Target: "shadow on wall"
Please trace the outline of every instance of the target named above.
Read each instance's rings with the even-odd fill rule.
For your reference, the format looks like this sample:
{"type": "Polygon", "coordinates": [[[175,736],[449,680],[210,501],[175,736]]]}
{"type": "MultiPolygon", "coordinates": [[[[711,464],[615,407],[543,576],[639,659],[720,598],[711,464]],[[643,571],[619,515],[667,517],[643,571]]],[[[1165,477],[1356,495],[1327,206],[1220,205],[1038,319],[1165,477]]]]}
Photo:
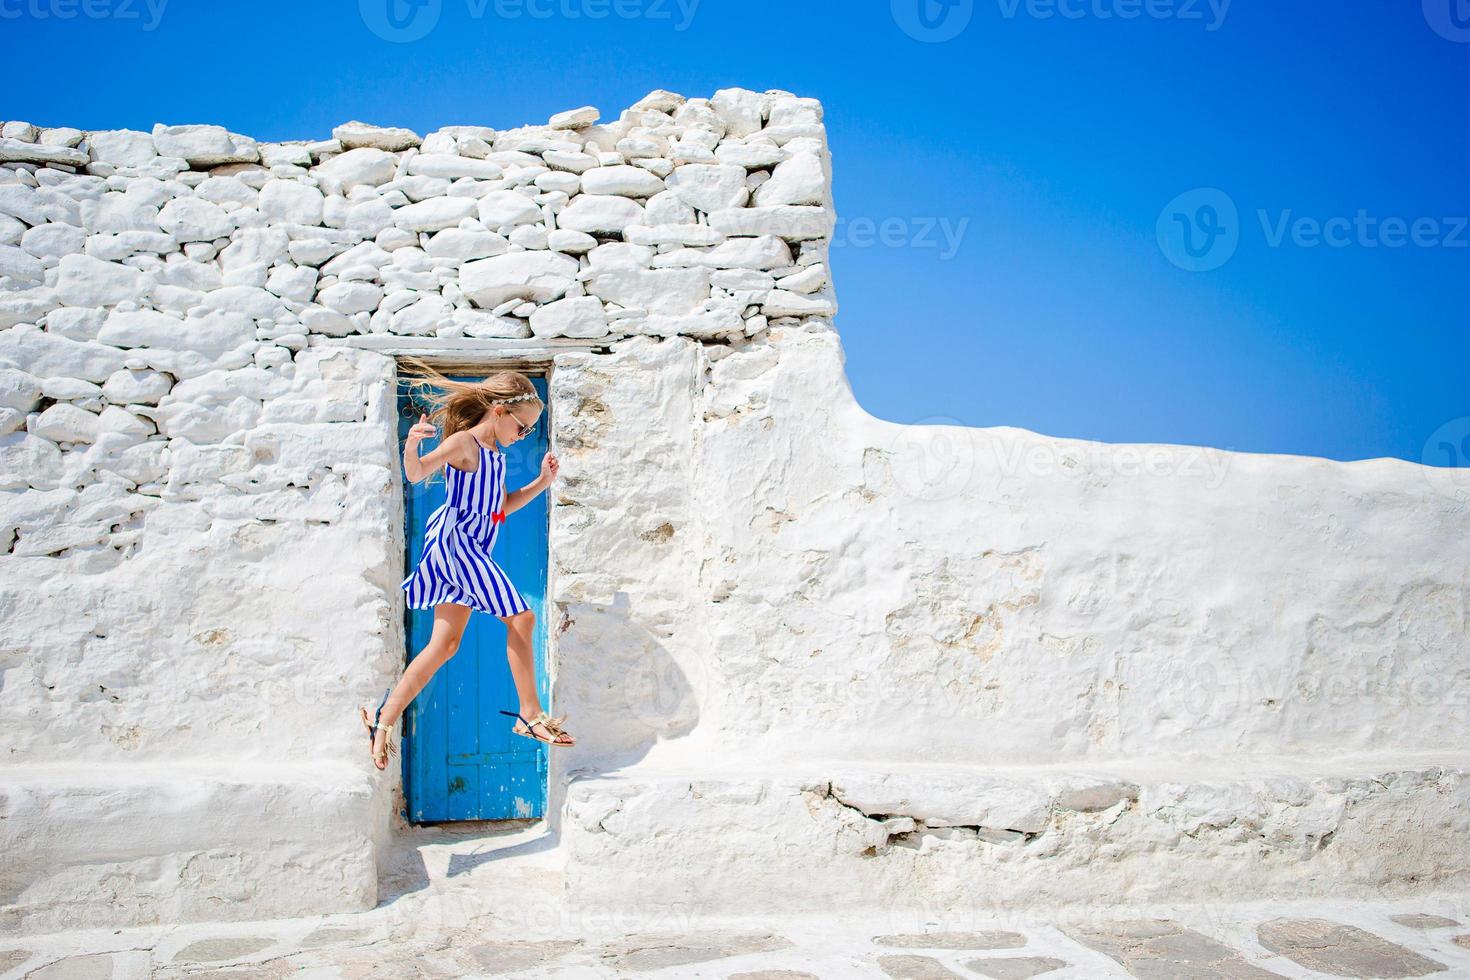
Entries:
{"type": "Polygon", "coordinates": [[[558,645],[561,661],[576,664],[576,670],[560,673],[557,684],[565,703],[576,705],[581,729],[598,734],[597,771],[608,772],[638,763],[658,741],[690,735],[700,720],[700,706],[708,692],[708,668],[702,663],[681,663],[658,634],[635,614],[628,591],[615,591],[612,604],[576,603],[566,605],[567,628],[558,645]]]}

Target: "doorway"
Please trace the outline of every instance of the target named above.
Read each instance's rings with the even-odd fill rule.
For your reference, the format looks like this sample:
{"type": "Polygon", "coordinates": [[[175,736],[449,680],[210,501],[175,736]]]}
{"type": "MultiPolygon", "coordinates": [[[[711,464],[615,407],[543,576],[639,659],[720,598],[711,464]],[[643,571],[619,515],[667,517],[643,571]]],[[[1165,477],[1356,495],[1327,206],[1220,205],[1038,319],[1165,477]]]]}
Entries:
{"type": "MultiPolygon", "coordinates": [[[[549,746],[510,732],[515,720],[499,713],[500,709],[515,710],[519,702],[506,658],[506,626],[492,614],[472,612],[458,652],[441,667],[404,713],[401,739],[406,818],[410,823],[538,818],[545,815],[549,746]]],[[[493,555],[538,617],[533,637],[539,698],[544,705],[551,706],[546,658],[545,601],[548,563],[549,501],[545,491],[507,517],[497,537],[493,555]]],[[[506,449],[505,485],[508,493],[534,480],[550,443],[550,404],[546,376],[525,371],[546,407],[535,431],[506,449]]],[[[442,473],[422,484],[405,484],[406,569],[412,568],[422,552],[426,519],[446,498],[442,473]]],[[[426,644],[432,629],[433,609],[406,609],[407,662],[426,644]]],[[[399,450],[401,455],[407,431],[427,409],[402,380],[398,388],[399,450]]],[[[443,372],[454,381],[479,381],[491,371],[470,374],[443,372]]],[[[439,441],[425,439],[419,451],[426,455],[439,441]]]]}

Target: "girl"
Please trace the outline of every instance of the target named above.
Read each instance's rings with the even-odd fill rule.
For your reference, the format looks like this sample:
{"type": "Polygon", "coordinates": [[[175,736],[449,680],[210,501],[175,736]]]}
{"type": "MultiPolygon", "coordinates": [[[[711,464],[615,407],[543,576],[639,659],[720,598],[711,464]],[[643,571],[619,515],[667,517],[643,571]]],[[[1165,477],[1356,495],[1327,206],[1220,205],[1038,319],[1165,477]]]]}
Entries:
{"type": "Polygon", "coordinates": [[[571,746],[576,740],[560,727],[566,715],[551,717],[542,709],[536,690],[532,634],[536,615],[490,553],[506,515],[522,507],[553,482],[560,466],[554,454],[545,453],[537,480],[508,494],[504,486],[506,458],[500,447],[514,444],[534,429],[544,407],[530,380],[518,372],[501,371],[477,383],[454,382],[417,359],[410,359],[419,373],[407,379],[436,408],[430,416],[422,415],[406,436],[403,465],[407,480],[417,484],[446,466],[447,500],[428,517],[423,552],[414,571],[402,582],[409,608],[435,610],[431,637],[381,704],[373,721],[361,706],[360,717],[369,734],[375,767],[386,769],[388,755],[397,749],[388,741],[393,725],[442,664],[455,654],[473,608],[491,613],[507,625],[507,656],[520,703],[518,712],[500,712],[518,718],[512,732],[554,745],[571,746]],[[446,434],[438,447],[420,458],[419,442],[436,434],[436,423],[442,423],[446,434]]]}

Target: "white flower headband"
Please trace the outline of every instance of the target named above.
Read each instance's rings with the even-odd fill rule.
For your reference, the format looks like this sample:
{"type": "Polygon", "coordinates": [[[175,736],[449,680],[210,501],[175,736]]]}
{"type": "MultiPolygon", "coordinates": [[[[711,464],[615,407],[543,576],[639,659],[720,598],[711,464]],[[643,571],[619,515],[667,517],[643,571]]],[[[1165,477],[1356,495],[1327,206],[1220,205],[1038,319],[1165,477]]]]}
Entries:
{"type": "Polygon", "coordinates": [[[490,404],[505,404],[528,400],[539,400],[539,396],[535,393],[531,392],[508,398],[493,400],[490,404]]]}

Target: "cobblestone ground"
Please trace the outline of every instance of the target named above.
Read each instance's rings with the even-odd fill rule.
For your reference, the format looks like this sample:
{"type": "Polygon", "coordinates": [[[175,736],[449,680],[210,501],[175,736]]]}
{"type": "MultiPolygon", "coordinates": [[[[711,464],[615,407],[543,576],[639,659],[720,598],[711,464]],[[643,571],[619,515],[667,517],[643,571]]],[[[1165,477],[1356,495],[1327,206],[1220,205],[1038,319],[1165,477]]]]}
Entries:
{"type": "Polygon", "coordinates": [[[1258,978],[1328,978],[1470,977],[1470,895],[1441,895],[1406,901],[1250,903],[1189,906],[928,914],[914,911],[833,916],[819,913],[741,920],[669,914],[642,915],[633,907],[571,913],[562,898],[557,856],[541,826],[507,829],[458,825],[454,830],[421,828],[405,841],[383,883],[383,901],[371,912],[300,919],[201,924],[0,938],[0,980],[93,980],[189,977],[316,980],[438,977],[717,978],[724,980],[840,980],[869,977],[896,980],[1142,978],[1146,980],[1254,980],[1258,978]]]}

